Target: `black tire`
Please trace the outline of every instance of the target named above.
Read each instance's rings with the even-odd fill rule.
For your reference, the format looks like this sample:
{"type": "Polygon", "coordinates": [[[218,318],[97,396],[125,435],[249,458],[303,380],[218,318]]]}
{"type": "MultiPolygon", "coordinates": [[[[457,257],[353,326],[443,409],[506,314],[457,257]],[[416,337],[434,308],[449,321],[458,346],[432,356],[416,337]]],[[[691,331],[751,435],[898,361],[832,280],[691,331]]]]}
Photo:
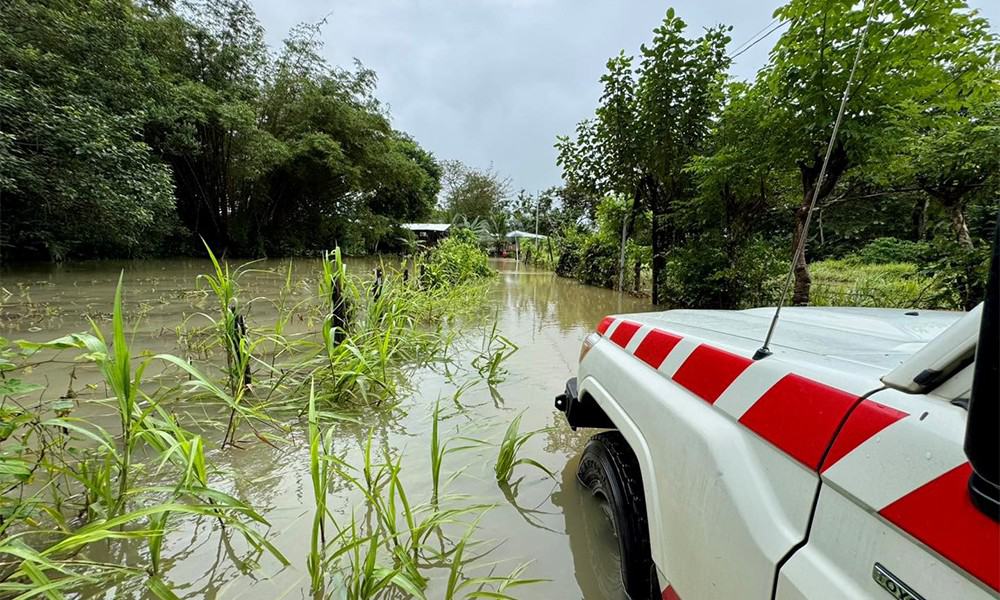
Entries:
{"type": "Polygon", "coordinates": [[[590,439],[581,456],[578,472],[578,480],[595,496],[608,504],[609,513],[619,545],[622,583],[629,598],[633,600],[659,599],[657,582],[652,581],[653,565],[650,551],[648,521],[639,466],[634,454],[619,432],[610,431],[597,434],[590,439]]]}

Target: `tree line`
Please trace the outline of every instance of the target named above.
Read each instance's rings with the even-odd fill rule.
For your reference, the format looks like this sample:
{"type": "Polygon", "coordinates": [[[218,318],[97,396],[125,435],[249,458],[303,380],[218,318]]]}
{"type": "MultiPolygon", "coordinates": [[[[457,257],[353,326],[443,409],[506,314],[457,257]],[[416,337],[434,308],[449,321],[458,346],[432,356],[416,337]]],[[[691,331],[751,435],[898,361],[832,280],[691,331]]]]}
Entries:
{"type": "Polygon", "coordinates": [[[685,22],[671,8],[636,57],[623,52],[607,61],[602,94],[594,115],[556,143],[566,186],[584,197],[591,220],[569,231],[568,270],[613,285],[624,285],[627,258],[635,263],[636,276],[647,263],[651,269],[653,303],[735,307],[763,301],[760,286],[786,266],[803,233],[810,200],[818,192],[817,212],[804,252],[794,268],[793,303],[806,305],[810,297],[809,259],[844,256],[877,241],[885,260],[915,261],[950,274],[966,306],[981,300],[983,259],[1000,197],[1000,78],[997,37],[987,22],[961,0],[873,0],[869,2],[792,0],[774,13],[775,22],[786,28],[770,52],[768,63],[751,82],[735,81],[727,74],[733,59],[727,52],[730,26],[708,27],[699,37],[689,36],[685,22]],[[846,111],[824,179],[819,174],[841,98],[870,17],[846,111]]]}
{"type": "Polygon", "coordinates": [[[266,48],[261,27],[246,0],[8,0],[0,10],[0,260],[201,254],[201,237],[216,249],[251,256],[310,254],[337,244],[351,254],[407,248],[397,223],[422,219],[463,223],[499,249],[506,233],[517,228],[558,238],[559,271],[605,287],[638,287],[648,274],[654,303],[732,308],[767,303],[803,232],[808,203],[818,190],[818,205],[795,276],[792,301],[804,305],[812,295],[810,261],[845,258],[916,265],[959,295],[951,304],[969,306],[981,297],[986,250],[1000,195],[1000,84],[997,35],[961,0],[791,1],[776,11],[773,23],[783,29],[765,65],[751,82],[731,78],[730,28],[721,24],[694,36],[672,8],[635,55],[623,51],[608,61],[595,114],[556,142],[564,185],[535,193],[513,192],[512,182],[494,171],[438,160],[391,123],[387,109],[375,96],[376,74],[360,64],[344,70],[322,60],[318,24],[297,26],[276,53],[266,48]],[[869,18],[846,114],[823,181],[818,176],[837,109],[869,18]]]}
{"type": "Polygon", "coordinates": [[[376,74],[358,63],[351,70],[330,66],[320,55],[319,24],[294,28],[278,53],[268,51],[261,26],[246,0],[8,0],[0,10],[0,246],[4,260],[81,258],[201,252],[200,236],[213,247],[244,255],[305,254],[337,244],[352,252],[366,252],[396,242],[395,223],[425,217],[435,206],[442,168],[413,138],[392,127],[386,107],[375,96],[376,74]]]}

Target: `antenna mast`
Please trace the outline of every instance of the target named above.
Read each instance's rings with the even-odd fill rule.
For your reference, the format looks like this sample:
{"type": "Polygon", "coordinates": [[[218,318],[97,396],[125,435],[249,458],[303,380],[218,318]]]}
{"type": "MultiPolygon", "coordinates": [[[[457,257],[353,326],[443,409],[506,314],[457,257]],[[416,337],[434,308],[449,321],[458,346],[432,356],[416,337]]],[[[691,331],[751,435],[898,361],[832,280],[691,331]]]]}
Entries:
{"type": "Polygon", "coordinates": [[[860,58],[874,14],[877,0],[871,0],[868,16],[864,28],[861,33],[854,61],[846,84],[818,178],[815,184],[813,192],[800,236],[794,252],[788,273],[765,339],[762,347],[755,352],[753,359],[757,360],[765,358],[772,354],[769,346],[794,275],[795,266],[803,253],[811,220],[818,198],[820,190],[825,179],[827,169],[837,137],[860,58]]]}

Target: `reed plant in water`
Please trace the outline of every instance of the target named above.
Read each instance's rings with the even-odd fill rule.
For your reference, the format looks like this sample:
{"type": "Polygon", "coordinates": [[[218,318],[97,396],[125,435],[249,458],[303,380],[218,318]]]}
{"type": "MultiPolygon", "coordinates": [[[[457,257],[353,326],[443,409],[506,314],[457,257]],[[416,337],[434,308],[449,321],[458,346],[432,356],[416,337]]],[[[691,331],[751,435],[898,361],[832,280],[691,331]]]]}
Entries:
{"type": "MultiPolygon", "coordinates": [[[[425,318],[428,304],[436,301],[410,283],[400,272],[378,269],[379,279],[367,286],[348,274],[339,252],[336,248],[325,256],[322,266],[320,293],[321,303],[329,301],[330,311],[323,324],[323,356],[329,368],[317,378],[323,397],[338,403],[353,403],[369,406],[396,401],[403,372],[440,358],[451,335],[440,323],[425,318]]],[[[462,303],[454,300],[450,306],[459,307],[462,303]]]]}
{"type": "MultiPolygon", "coordinates": [[[[483,441],[465,437],[452,437],[445,441],[441,440],[440,426],[443,419],[441,411],[440,397],[435,403],[432,419],[432,427],[430,443],[430,460],[432,485],[431,490],[431,505],[437,506],[442,487],[441,476],[445,458],[449,454],[474,448],[483,445],[483,441]],[[462,445],[451,445],[456,442],[462,442],[462,445]]],[[[444,483],[446,483],[456,478],[463,472],[462,468],[452,472],[444,483]]],[[[456,404],[464,389],[460,388],[454,395],[456,404]]]]}
{"type": "Polygon", "coordinates": [[[523,445],[536,435],[545,431],[544,429],[535,430],[520,434],[519,430],[522,414],[518,415],[510,422],[500,443],[494,470],[497,481],[502,485],[508,485],[516,467],[520,465],[529,465],[540,469],[551,477],[554,473],[539,462],[531,458],[518,456],[523,445]]]}
{"type": "Polygon", "coordinates": [[[340,248],[336,247],[332,252],[325,252],[321,263],[322,273],[318,289],[321,303],[329,301],[329,312],[324,322],[323,336],[328,346],[339,344],[347,337],[350,324],[351,308],[351,299],[358,297],[358,290],[348,275],[346,266],[342,259],[340,248]]]}
{"type": "MultiPolygon", "coordinates": [[[[384,449],[379,458],[373,448],[373,434],[369,434],[361,449],[361,465],[353,466],[332,455],[332,437],[322,431],[323,414],[317,409],[314,394],[310,402],[309,420],[310,464],[315,506],[311,545],[307,561],[313,593],[319,597],[368,599],[398,595],[415,598],[427,598],[429,576],[428,569],[449,568],[446,597],[457,598],[460,592],[467,598],[507,598],[505,588],[537,581],[520,578],[523,565],[504,577],[467,578],[462,571],[476,560],[464,555],[481,516],[493,506],[466,502],[464,496],[441,496],[416,505],[403,482],[403,457],[384,449]],[[347,482],[355,494],[360,494],[367,517],[359,521],[356,508],[352,509],[349,521],[340,526],[328,507],[326,497],[329,480],[333,475],[347,482]],[[461,528],[466,532],[458,543],[449,542],[445,529],[461,528]],[[326,522],[333,523],[336,533],[324,542],[326,522]],[[440,543],[440,548],[430,543],[432,536],[440,543]]],[[[434,409],[435,423],[440,419],[440,406],[434,409]]],[[[438,459],[445,454],[439,445],[438,459]]]]}
{"type": "Polygon", "coordinates": [[[228,262],[220,263],[207,243],[202,240],[212,264],[214,272],[210,274],[203,274],[198,277],[207,283],[215,296],[219,307],[219,313],[217,318],[205,315],[216,327],[221,345],[225,348],[229,394],[232,404],[223,445],[232,444],[235,440],[239,404],[243,402],[244,396],[249,393],[252,380],[251,366],[254,345],[250,342],[244,313],[238,299],[240,278],[247,272],[254,261],[239,266],[235,270],[231,270],[228,262]]]}
{"type": "Polygon", "coordinates": [[[499,333],[497,318],[494,318],[489,332],[484,331],[484,335],[481,352],[473,359],[472,365],[490,386],[496,386],[506,378],[507,370],[501,365],[518,350],[518,346],[508,338],[499,333]]]}
{"type": "Polygon", "coordinates": [[[316,407],[314,382],[310,382],[308,413],[308,427],[310,474],[315,507],[310,542],[310,549],[307,560],[307,566],[310,577],[310,586],[313,594],[322,594],[325,581],[326,522],[329,515],[327,507],[327,491],[330,483],[331,463],[337,460],[332,452],[333,444],[333,430],[328,428],[325,434],[321,431],[320,422],[321,414],[316,407]]]}

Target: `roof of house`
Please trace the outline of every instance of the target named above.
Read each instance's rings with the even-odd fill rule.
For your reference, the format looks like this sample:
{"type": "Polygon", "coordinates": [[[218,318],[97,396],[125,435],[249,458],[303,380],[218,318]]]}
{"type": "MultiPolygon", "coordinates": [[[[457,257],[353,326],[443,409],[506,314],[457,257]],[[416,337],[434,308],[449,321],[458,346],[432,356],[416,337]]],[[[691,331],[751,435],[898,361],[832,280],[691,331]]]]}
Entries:
{"type": "Polygon", "coordinates": [[[537,234],[517,230],[507,233],[506,236],[508,238],[516,238],[539,239],[546,239],[548,236],[537,234]]]}
{"type": "Polygon", "coordinates": [[[430,231],[443,232],[448,230],[452,225],[448,223],[403,223],[400,227],[414,231],[430,231]]]}

